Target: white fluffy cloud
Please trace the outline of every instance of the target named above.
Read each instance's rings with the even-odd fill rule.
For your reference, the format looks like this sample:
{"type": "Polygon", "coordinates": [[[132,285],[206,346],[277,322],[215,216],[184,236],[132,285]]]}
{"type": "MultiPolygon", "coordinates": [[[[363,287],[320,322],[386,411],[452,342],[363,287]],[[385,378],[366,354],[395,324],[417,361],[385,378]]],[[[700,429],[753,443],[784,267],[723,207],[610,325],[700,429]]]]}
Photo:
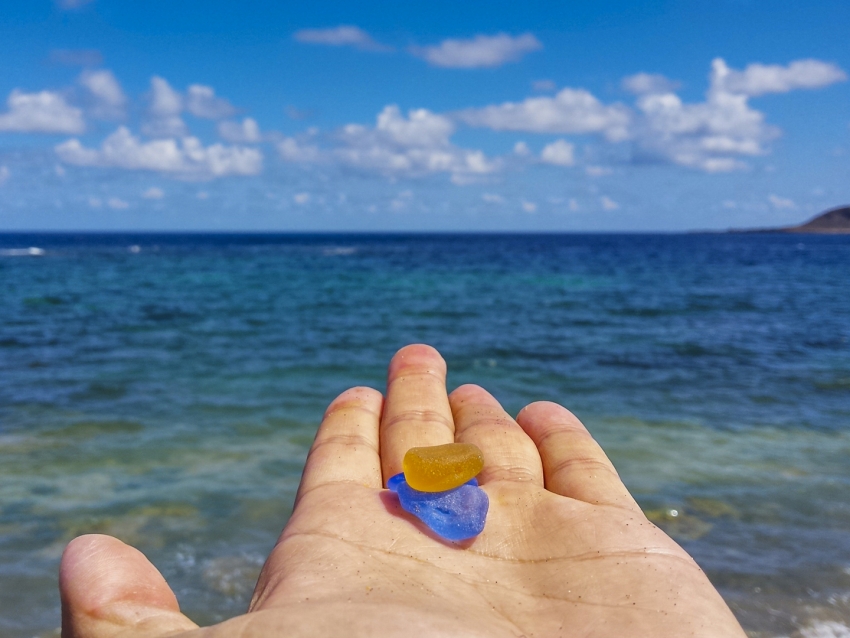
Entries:
{"type": "Polygon", "coordinates": [[[540,158],[542,162],[559,166],[572,166],[575,164],[574,151],[574,145],[562,139],[560,139],[547,145],[542,150],[540,158]]]}
{"type": "Polygon", "coordinates": [[[187,128],[180,115],[183,110],[184,103],[181,94],[172,88],[165,79],[155,75],[151,80],[151,97],[146,120],[142,127],[142,132],[152,137],[170,137],[186,135],[187,128]]]}
{"type": "Polygon", "coordinates": [[[324,159],[324,153],[317,145],[309,143],[305,143],[295,139],[287,137],[280,141],[277,145],[280,156],[286,161],[297,163],[308,163],[320,161],[324,159]]]}
{"type": "Polygon", "coordinates": [[[737,96],[724,93],[712,93],[706,102],[694,104],[684,104],[679,97],[673,94],[648,95],[640,99],[637,105],[644,115],[637,145],[642,154],[670,161],[676,164],[702,169],[709,172],[729,171],[746,166],[737,157],[759,155],[766,152],[765,144],[780,134],[777,129],[765,124],[763,114],[749,107],[745,96],[737,96]]]}
{"type": "Polygon", "coordinates": [[[152,137],[165,138],[186,136],[187,126],[181,116],[184,110],[199,118],[218,120],[233,115],[236,111],[229,101],[216,95],[213,87],[197,84],[190,85],[187,90],[185,96],[175,89],[162,77],[154,76],[151,80],[150,102],[142,129],[143,133],[152,137]]]}
{"type": "Polygon", "coordinates": [[[670,80],[664,76],[659,74],[651,74],[642,72],[623,78],[621,84],[622,88],[627,91],[637,95],[663,93],[671,92],[677,89],[679,85],[678,83],[670,80]]]}
{"type": "MultiPolygon", "coordinates": [[[[640,73],[624,79],[623,86],[637,95],[635,109],[616,103],[606,105],[585,89],[565,88],[553,96],[530,97],[522,101],[468,109],[448,116],[421,109],[411,111],[404,117],[396,106],[385,107],[373,128],[355,124],[345,126],[336,137],[336,147],[325,151],[313,143],[287,138],[277,145],[281,156],[288,161],[303,162],[330,160],[387,174],[419,175],[447,171],[457,183],[496,170],[499,164],[479,151],[460,149],[450,142],[457,122],[493,130],[545,134],[596,134],[611,142],[631,141],[635,161],[671,163],[713,173],[747,168],[746,159],[769,152],[769,143],[779,135],[779,129],[766,123],[764,114],[749,105],[751,95],[774,91],[821,86],[841,78],[843,73],[838,68],[811,60],[795,62],[786,67],[751,65],[742,71],[730,70],[722,59],[713,61],[705,101],[686,104],[674,91],[676,84],[663,76],[640,73]],[[758,75],[769,68],[770,82],[758,75]]],[[[576,164],[574,144],[560,138],[546,145],[540,155],[540,162],[562,166],[576,164]]],[[[605,167],[589,167],[591,177],[607,174],[605,167]]],[[[529,154],[527,145],[518,142],[514,154],[529,154]]]]}
{"type": "Polygon", "coordinates": [[[610,141],[621,141],[629,138],[630,110],[621,104],[605,105],[584,89],[564,88],[553,97],[540,97],[528,98],[521,102],[512,102],[461,111],[456,115],[460,120],[472,126],[489,128],[499,131],[516,131],[536,133],[566,134],[600,133],[610,141]]]}
{"type": "Polygon", "coordinates": [[[350,25],[341,25],[333,28],[317,29],[303,29],[296,32],[293,36],[298,42],[334,46],[351,46],[358,49],[375,51],[388,50],[389,48],[377,42],[366,32],[356,26],[350,25]]]}
{"type": "Polygon", "coordinates": [[[398,107],[393,104],[384,108],[377,118],[375,130],[400,147],[439,147],[448,145],[450,136],[454,133],[455,126],[447,117],[436,114],[426,109],[417,109],[409,111],[407,119],[402,115],[398,107]]]}
{"type": "Polygon", "coordinates": [[[447,39],[437,45],[411,48],[413,54],[423,58],[434,66],[453,68],[476,68],[495,67],[518,60],[527,53],[541,49],[542,45],[534,35],[527,33],[515,37],[503,32],[492,36],[480,35],[470,39],[447,39]]]}
{"type": "Polygon", "coordinates": [[[451,144],[449,140],[455,129],[453,122],[448,118],[423,109],[410,110],[405,118],[396,105],[389,105],[379,114],[374,128],[354,124],[345,126],[338,137],[342,143],[334,151],[334,156],[347,165],[376,171],[387,174],[398,174],[420,175],[439,172],[448,172],[456,182],[495,171],[496,167],[481,151],[461,149],[451,144]]]}
{"type": "Polygon", "coordinates": [[[213,87],[195,84],[190,86],[187,91],[186,102],[186,108],[188,112],[197,117],[209,119],[220,119],[231,116],[235,111],[234,107],[225,99],[216,96],[213,87]]]}
{"type": "Polygon", "coordinates": [[[413,177],[436,173],[449,173],[454,183],[467,183],[498,168],[498,163],[488,159],[481,151],[458,148],[449,141],[456,128],[451,119],[424,109],[411,110],[405,117],[396,105],[388,105],[377,115],[375,127],[353,124],[345,125],[331,137],[332,145],[328,148],[321,148],[310,140],[284,139],[278,143],[278,151],[284,160],[298,163],[323,162],[339,164],[357,169],[389,175],[409,176],[413,177]]]}
{"type": "Polygon", "coordinates": [[[648,93],[639,97],[637,105],[642,115],[636,137],[639,154],[710,172],[737,170],[746,166],[741,157],[761,155],[767,152],[766,144],[779,135],[779,130],[765,123],[764,115],[748,105],[748,95],[727,91],[725,79],[730,72],[722,59],[715,59],[712,65],[709,90],[704,103],[686,104],[674,93],[648,93]]]}
{"type": "Polygon", "coordinates": [[[205,147],[196,137],[185,137],[181,139],[159,139],[149,142],[142,142],[125,127],[120,127],[104,141],[99,149],[86,148],[75,138],[56,146],[55,150],[60,159],[66,163],[81,166],[113,167],[134,170],[147,170],[173,174],[181,177],[201,179],[231,175],[256,175],[262,170],[262,153],[257,149],[215,144],[205,147]]]}
{"type": "Polygon", "coordinates": [[[620,208],[619,204],[607,196],[602,196],[600,199],[600,203],[604,211],[611,211],[616,210],[620,208]]]}
{"type": "MultiPolygon", "coordinates": [[[[768,153],[768,143],[779,135],[779,129],[766,123],[764,114],[749,105],[749,99],[757,95],[823,87],[847,79],[846,73],[835,65],[815,60],[798,60],[787,66],[752,64],[740,71],[729,68],[720,58],[713,61],[705,101],[686,104],[675,92],[678,84],[659,74],[640,73],[624,78],[622,84],[624,89],[636,94],[636,110],[618,103],[604,104],[585,89],[564,88],[554,96],[531,97],[524,100],[463,110],[453,115],[457,120],[472,126],[495,130],[545,134],[598,134],[611,142],[632,141],[636,161],[668,162],[709,172],[731,171],[746,168],[745,158],[768,153]]],[[[572,161],[564,140],[546,146],[541,157],[543,162],[569,165],[572,161]]]]}
{"type": "Polygon", "coordinates": [[[793,209],[797,207],[793,200],[786,198],[781,197],[771,193],[768,197],[768,200],[773,207],[777,209],[793,209]]]}
{"type": "Polygon", "coordinates": [[[151,101],[149,110],[152,115],[160,117],[164,117],[181,114],[183,107],[183,102],[182,97],[179,92],[175,91],[171,86],[164,78],[154,75],[151,79],[151,101]]]}
{"type": "Polygon", "coordinates": [[[87,89],[93,98],[93,103],[90,113],[95,117],[110,119],[123,117],[127,101],[126,97],[120,85],[114,75],[109,70],[99,70],[95,71],[84,71],[78,79],[79,83],[87,89]]]}
{"type": "Polygon", "coordinates": [[[770,93],[785,93],[793,90],[821,88],[839,82],[847,80],[847,74],[836,65],[812,59],[797,60],[786,66],[776,65],[750,64],[742,71],[729,69],[723,60],[718,58],[714,61],[712,82],[714,90],[753,97],[770,93]]]}
{"type": "Polygon", "coordinates": [[[244,118],[242,122],[224,121],[218,123],[218,132],[220,137],[225,140],[234,143],[256,143],[262,140],[260,129],[258,124],[254,118],[244,118]]]}
{"type": "Polygon", "coordinates": [[[82,110],[68,104],[63,96],[55,92],[43,91],[36,93],[25,93],[15,88],[10,95],[7,101],[8,111],[0,114],[0,131],[19,132],[61,133],[78,134],[83,132],[85,128],[82,110]]]}
{"type": "Polygon", "coordinates": [[[722,58],[713,59],[706,101],[687,105],[670,90],[647,90],[638,99],[637,106],[642,114],[636,134],[638,151],[646,156],[712,172],[730,171],[747,167],[742,157],[762,155],[768,152],[768,143],[780,134],[780,130],[766,123],[764,114],[750,106],[748,98],[768,93],[782,93],[798,89],[814,89],[845,80],[847,75],[835,65],[813,60],[794,61],[787,66],[750,64],[742,71],[730,69],[722,58]]]}

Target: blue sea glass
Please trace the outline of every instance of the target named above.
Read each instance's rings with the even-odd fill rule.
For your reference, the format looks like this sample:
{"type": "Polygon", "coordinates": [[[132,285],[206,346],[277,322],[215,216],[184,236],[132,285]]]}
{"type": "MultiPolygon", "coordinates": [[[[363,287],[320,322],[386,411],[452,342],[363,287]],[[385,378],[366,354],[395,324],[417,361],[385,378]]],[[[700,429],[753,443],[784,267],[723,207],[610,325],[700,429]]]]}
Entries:
{"type": "Polygon", "coordinates": [[[405,481],[404,472],[395,475],[388,479],[387,484],[387,489],[393,492],[398,492],[398,485],[405,481]]]}
{"type": "Polygon", "coordinates": [[[489,506],[489,499],[486,493],[476,485],[471,484],[473,480],[457,488],[442,492],[421,492],[413,489],[403,480],[394,482],[401,506],[406,511],[414,515],[438,535],[450,541],[460,541],[475,537],[483,531],[489,506]]]}
{"type": "MultiPolygon", "coordinates": [[[[397,492],[399,484],[405,481],[405,477],[403,472],[395,475],[388,479],[387,484],[387,489],[393,492],[397,492]]],[[[476,478],[472,478],[465,485],[479,486],[478,482],[476,478]]]]}

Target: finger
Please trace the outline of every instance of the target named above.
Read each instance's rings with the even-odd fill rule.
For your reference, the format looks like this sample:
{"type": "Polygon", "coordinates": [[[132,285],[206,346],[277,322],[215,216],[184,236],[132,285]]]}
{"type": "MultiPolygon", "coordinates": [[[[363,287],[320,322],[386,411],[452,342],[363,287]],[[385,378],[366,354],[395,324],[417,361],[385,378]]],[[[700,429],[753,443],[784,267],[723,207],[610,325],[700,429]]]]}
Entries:
{"type": "Polygon", "coordinates": [[[561,495],[594,504],[610,505],[628,508],[637,508],[636,503],[620,479],[613,465],[582,423],[569,411],[557,404],[548,402],[537,402],[526,407],[517,415],[517,422],[530,437],[538,448],[543,466],[545,486],[548,490],[561,495]]]}
{"type": "Polygon", "coordinates": [[[68,545],[62,557],[59,580],[62,609],[62,638],[107,638],[118,635],[128,638],[145,636],[152,638],[194,629],[198,626],[181,613],[175,596],[160,573],[141,552],[110,536],[98,535],[87,535],[76,538],[68,545]]]}
{"type": "Polygon", "coordinates": [[[384,482],[392,476],[402,471],[402,461],[405,454],[411,447],[432,446],[454,442],[454,425],[446,391],[446,363],[434,348],[426,345],[412,345],[401,348],[389,364],[387,395],[380,427],[381,458],[384,482]]]}
{"type": "Polygon", "coordinates": [[[453,391],[449,397],[456,430],[456,438],[459,442],[472,443],[481,449],[484,459],[484,467],[478,478],[482,484],[496,480],[527,482],[543,487],[543,470],[539,452],[531,439],[508,414],[494,397],[478,385],[464,385],[453,391]]]}
{"type": "Polygon", "coordinates": [[[343,393],[332,402],[326,411],[307,459],[296,499],[296,504],[304,494],[319,486],[336,483],[354,483],[378,489],[382,487],[378,431],[383,399],[379,392],[371,388],[355,387],[343,393]]]}

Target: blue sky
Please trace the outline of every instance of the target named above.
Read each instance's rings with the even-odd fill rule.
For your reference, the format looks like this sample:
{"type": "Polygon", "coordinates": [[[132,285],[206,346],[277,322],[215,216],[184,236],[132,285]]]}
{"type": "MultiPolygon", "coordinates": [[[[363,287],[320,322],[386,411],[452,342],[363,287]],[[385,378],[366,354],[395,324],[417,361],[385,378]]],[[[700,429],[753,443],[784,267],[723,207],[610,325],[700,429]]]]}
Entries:
{"type": "Polygon", "coordinates": [[[336,3],[74,0],[0,1],[0,230],[554,230],[674,230],[763,226],[798,222],[833,206],[850,203],[850,47],[846,47],[850,3],[725,0],[677,2],[522,2],[336,3]]]}

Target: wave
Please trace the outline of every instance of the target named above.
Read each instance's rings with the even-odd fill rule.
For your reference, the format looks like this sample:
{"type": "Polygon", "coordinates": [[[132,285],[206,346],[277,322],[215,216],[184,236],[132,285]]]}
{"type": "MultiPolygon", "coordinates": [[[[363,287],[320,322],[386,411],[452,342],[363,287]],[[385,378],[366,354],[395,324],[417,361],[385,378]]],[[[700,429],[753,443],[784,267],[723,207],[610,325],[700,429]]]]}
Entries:
{"type": "Polygon", "coordinates": [[[822,622],[816,622],[800,630],[800,635],[804,638],[850,638],[850,627],[840,622],[826,621],[822,622]]]}
{"type": "Polygon", "coordinates": [[[0,249],[0,256],[43,256],[47,252],[43,249],[38,247],[29,247],[27,248],[0,249]]]}

